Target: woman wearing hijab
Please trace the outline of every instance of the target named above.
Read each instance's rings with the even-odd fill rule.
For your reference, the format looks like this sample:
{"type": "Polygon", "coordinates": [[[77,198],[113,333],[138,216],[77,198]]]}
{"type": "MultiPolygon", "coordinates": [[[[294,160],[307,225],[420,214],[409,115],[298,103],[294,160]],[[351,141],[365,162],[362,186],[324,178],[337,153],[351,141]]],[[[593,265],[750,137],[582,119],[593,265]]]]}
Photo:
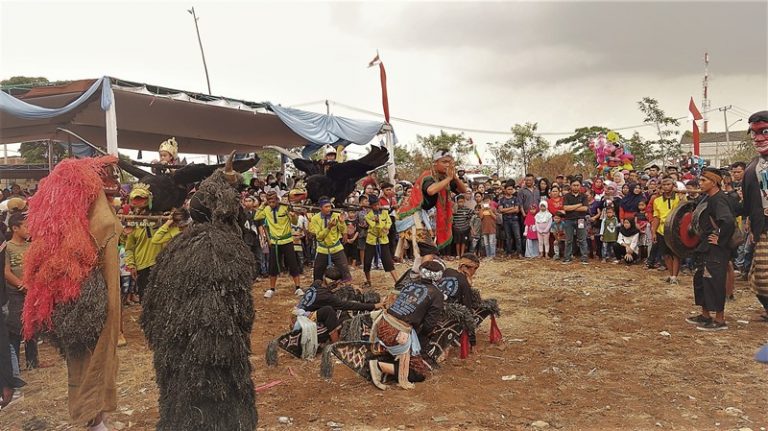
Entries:
{"type": "Polygon", "coordinates": [[[619,259],[623,259],[626,264],[629,265],[639,260],[639,249],[638,245],[639,237],[639,232],[635,225],[634,220],[629,218],[623,220],[619,232],[619,236],[617,242],[614,243],[614,254],[617,260],[613,263],[618,263],[619,259]]]}
{"type": "Polygon", "coordinates": [[[596,200],[601,200],[605,192],[605,185],[603,179],[600,177],[596,177],[593,184],[591,188],[594,193],[594,196],[596,200]]]}
{"type": "Polygon", "coordinates": [[[617,184],[617,187],[620,191],[621,187],[625,184],[625,179],[621,171],[615,171],[612,176],[613,181],[617,184]]]}
{"type": "Polygon", "coordinates": [[[635,215],[638,211],[638,205],[640,201],[644,200],[644,197],[642,193],[642,188],[639,184],[633,183],[628,183],[629,193],[622,198],[620,203],[619,220],[630,219],[634,219],[635,215]]]}

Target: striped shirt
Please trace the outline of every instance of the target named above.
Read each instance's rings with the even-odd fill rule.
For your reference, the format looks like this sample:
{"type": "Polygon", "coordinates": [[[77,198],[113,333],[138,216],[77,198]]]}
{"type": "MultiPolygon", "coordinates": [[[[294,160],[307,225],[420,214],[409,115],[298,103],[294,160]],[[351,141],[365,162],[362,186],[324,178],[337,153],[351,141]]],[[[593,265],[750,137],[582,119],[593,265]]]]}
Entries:
{"type": "Polygon", "coordinates": [[[470,230],[470,219],[472,215],[472,210],[463,206],[458,208],[455,212],[453,216],[453,226],[456,231],[464,232],[470,230]]]}

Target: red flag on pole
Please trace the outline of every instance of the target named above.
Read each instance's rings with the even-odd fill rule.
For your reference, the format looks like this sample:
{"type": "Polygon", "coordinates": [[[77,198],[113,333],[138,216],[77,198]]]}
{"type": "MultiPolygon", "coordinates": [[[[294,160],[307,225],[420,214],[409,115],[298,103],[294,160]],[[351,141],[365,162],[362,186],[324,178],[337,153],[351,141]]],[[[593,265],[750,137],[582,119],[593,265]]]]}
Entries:
{"type": "Polygon", "coordinates": [[[698,126],[696,122],[698,120],[702,120],[703,118],[702,114],[698,111],[692,96],[689,103],[689,109],[693,123],[692,137],[693,139],[693,154],[699,157],[700,153],[700,135],[698,126]]]}
{"type": "Polygon", "coordinates": [[[380,77],[382,96],[382,102],[385,119],[386,123],[390,123],[390,115],[389,110],[387,89],[386,78],[386,72],[383,63],[380,59],[378,52],[373,60],[369,62],[368,67],[372,67],[378,64],[380,71],[380,77]]]}

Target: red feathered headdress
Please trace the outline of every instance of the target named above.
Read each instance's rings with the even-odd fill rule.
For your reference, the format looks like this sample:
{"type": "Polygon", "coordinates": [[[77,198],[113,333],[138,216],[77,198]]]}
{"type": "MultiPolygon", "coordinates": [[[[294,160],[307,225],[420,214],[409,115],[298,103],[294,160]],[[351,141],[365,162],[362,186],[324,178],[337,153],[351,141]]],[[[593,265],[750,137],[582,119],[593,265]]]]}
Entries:
{"type": "Polygon", "coordinates": [[[102,175],[109,166],[117,163],[117,158],[112,155],[97,158],[67,159],[59,163],[50,175],[41,181],[37,193],[30,199],[27,226],[33,240],[25,256],[23,282],[27,292],[23,313],[23,336],[28,339],[41,329],[50,329],[53,309],[56,304],[69,302],[79,298],[81,285],[97,263],[98,252],[89,230],[89,212],[92,205],[103,189],[102,175]]]}

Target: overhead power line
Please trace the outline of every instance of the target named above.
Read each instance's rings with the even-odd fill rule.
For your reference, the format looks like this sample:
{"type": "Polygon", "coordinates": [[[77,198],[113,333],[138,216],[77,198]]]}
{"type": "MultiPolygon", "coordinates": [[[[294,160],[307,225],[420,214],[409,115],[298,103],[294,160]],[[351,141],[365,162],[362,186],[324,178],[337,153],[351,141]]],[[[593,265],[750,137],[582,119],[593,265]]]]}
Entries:
{"type": "MultiPolygon", "coordinates": [[[[442,129],[474,133],[480,133],[484,134],[512,136],[514,133],[510,131],[505,131],[482,129],[445,125],[414,120],[394,116],[390,116],[391,120],[409,124],[442,129]]],[[[340,102],[329,100],[321,100],[291,105],[293,107],[306,106],[329,103],[353,111],[383,118],[383,114],[362,108],[357,107],[340,102]]],[[[655,126],[655,123],[644,123],[640,124],[607,129],[615,131],[629,130],[644,127],[655,126]]],[[[537,132],[537,135],[546,136],[565,136],[572,135],[575,131],[568,131],[566,132],[537,132]]],[[[703,113],[717,111],[719,107],[703,111],[703,113]]],[[[687,115],[676,118],[678,121],[688,119],[687,115]]]]}

